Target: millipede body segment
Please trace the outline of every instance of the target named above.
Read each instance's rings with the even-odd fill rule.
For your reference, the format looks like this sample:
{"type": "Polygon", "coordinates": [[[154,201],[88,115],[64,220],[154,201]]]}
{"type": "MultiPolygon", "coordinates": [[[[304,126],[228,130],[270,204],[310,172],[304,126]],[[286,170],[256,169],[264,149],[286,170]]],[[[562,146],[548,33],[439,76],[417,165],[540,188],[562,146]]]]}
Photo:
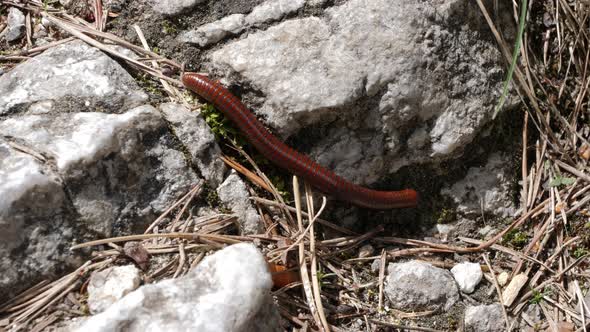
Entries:
{"type": "Polygon", "coordinates": [[[321,191],[337,199],[350,202],[363,207],[377,209],[384,209],[412,207],[417,205],[418,195],[414,189],[408,189],[397,191],[377,191],[354,184],[328,170],[312,160],[307,156],[292,149],[269,132],[257,119],[240,100],[220,84],[209,79],[205,76],[195,73],[185,73],[182,77],[182,82],[186,87],[211,103],[222,112],[243,132],[247,139],[258,151],[272,162],[302,178],[321,191]]]}

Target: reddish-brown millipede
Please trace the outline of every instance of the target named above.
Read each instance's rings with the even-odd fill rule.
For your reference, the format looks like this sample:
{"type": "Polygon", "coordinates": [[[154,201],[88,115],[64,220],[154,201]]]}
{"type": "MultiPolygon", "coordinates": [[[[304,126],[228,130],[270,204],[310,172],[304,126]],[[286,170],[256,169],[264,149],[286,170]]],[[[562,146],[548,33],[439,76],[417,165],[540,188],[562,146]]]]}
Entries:
{"type": "Polygon", "coordinates": [[[182,77],[182,82],[186,87],[211,103],[222,112],[243,132],[247,139],[258,151],[272,162],[302,178],[319,190],[340,200],[348,201],[359,206],[376,209],[386,209],[408,207],[417,206],[418,194],[414,189],[407,189],[399,191],[379,191],[366,188],[352,183],[346,180],[318,164],[305,155],[298,152],[288,146],[270,133],[256,118],[241,101],[221,85],[198,73],[185,73],[182,77]]]}

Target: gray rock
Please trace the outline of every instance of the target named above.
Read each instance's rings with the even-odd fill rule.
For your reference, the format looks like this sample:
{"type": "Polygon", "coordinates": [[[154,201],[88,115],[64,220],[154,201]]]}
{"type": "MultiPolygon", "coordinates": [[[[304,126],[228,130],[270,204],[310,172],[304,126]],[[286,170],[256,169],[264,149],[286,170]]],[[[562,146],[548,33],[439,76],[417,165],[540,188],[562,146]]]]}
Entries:
{"type": "Polygon", "coordinates": [[[64,191],[61,178],[43,158],[24,152],[22,148],[15,149],[9,142],[0,136],[0,268],[3,272],[0,277],[0,302],[4,302],[8,296],[22,290],[33,283],[40,281],[39,275],[53,273],[63,265],[78,263],[63,246],[63,242],[72,241],[74,231],[65,191],[64,191]]]}
{"type": "Polygon", "coordinates": [[[28,111],[34,113],[46,113],[51,111],[108,109],[117,112],[122,112],[126,109],[140,105],[147,100],[147,95],[141,91],[131,76],[115,61],[97,49],[89,46],[81,41],[73,41],[49,49],[40,55],[30,59],[16,67],[8,73],[0,77],[0,115],[21,111],[28,111]]]}
{"type": "Polygon", "coordinates": [[[484,239],[488,239],[495,235],[497,231],[495,228],[490,225],[486,225],[478,230],[478,234],[480,234],[484,239]]]}
{"type": "Polygon", "coordinates": [[[180,34],[178,40],[182,42],[196,44],[202,47],[215,43],[231,35],[237,34],[246,28],[245,17],[243,14],[233,14],[222,19],[208,24],[203,25],[194,30],[187,31],[180,34]]]}
{"type": "Polygon", "coordinates": [[[265,105],[259,112],[265,115],[272,126],[282,132],[288,131],[292,133],[297,129],[289,126],[292,118],[303,118],[307,115],[316,118],[322,115],[311,111],[317,109],[321,110],[342,105],[351,101],[360,94],[362,87],[362,78],[355,67],[338,59],[343,54],[334,54],[333,50],[327,49],[331,32],[328,24],[320,18],[312,17],[303,19],[289,20],[258,33],[250,34],[247,38],[228,44],[212,54],[211,59],[217,66],[227,65],[253,83],[266,94],[267,99],[265,105]],[[280,108],[275,112],[271,112],[272,105],[280,108]],[[298,92],[294,94],[296,86],[298,92]]]}
{"type": "Polygon", "coordinates": [[[262,220],[249,199],[250,195],[245,184],[240,178],[236,172],[232,170],[231,174],[226,179],[217,189],[217,192],[220,200],[238,216],[238,220],[240,227],[240,232],[242,235],[259,234],[264,231],[262,220]]]}
{"type": "Polygon", "coordinates": [[[24,35],[25,29],[25,17],[23,13],[18,9],[14,7],[10,7],[8,11],[7,24],[7,28],[8,30],[5,37],[6,41],[11,42],[16,41],[24,35]]]}
{"type": "Polygon", "coordinates": [[[373,260],[371,264],[370,268],[373,273],[378,273],[380,269],[381,264],[381,260],[382,259],[378,258],[374,260],[373,260]]]}
{"type": "Polygon", "coordinates": [[[0,209],[2,236],[8,236],[0,248],[1,268],[15,274],[4,273],[0,287],[0,295],[5,291],[15,291],[15,284],[25,287],[41,276],[52,273],[56,268],[65,268],[73,258],[68,249],[74,237],[100,234],[104,237],[142,229],[197,182],[199,178],[188,166],[182,153],[175,149],[174,142],[159,112],[151,106],[142,106],[121,114],[94,113],[46,114],[14,116],[0,122],[0,132],[29,149],[45,161],[10,150],[5,144],[3,151],[8,156],[0,161],[0,178],[10,179],[0,184],[0,209]],[[10,250],[23,245],[25,250],[10,250]]]}
{"type": "Polygon", "coordinates": [[[201,115],[196,112],[192,112],[183,106],[175,103],[166,103],[160,105],[160,109],[165,115],[166,120],[173,126],[176,135],[190,154],[192,159],[193,164],[199,168],[201,174],[208,182],[212,187],[216,187],[222,182],[225,169],[225,163],[220,159],[221,151],[215,140],[215,137],[201,115]]]}
{"type": "Polygon", "coordinates": [[[199,4],[204,2],[204,0],[150,0],[151,8],[155,11],[164,15],[171,16],[175,16],[187,11],[199,4]]]}
{"type": "Polygon", "coordinates": [[[253,26],[272,21],[275,21],[286,15],[293,13],[303,7],[305,0],[269,0],[254,8],[251,13],[246,16],[245,20],[248,25],[253,26]]]}
{"type": "Polygon", "coordinates": [[[490,305],[470,306],[465,309],[465,332],[500,332],[505,331],[506,326],[503,316],[501,304],[498,303],[490,305]]]}
{"type": "Polygon", "coordinates": [[[394,308],[407,311],[418,310],[439,310],[448,311],[459,299],[459,293],[455,282],[451,274],[447,271],[433,266],[427,263],[418,261],[410,261],[402,263],[391,263],[388,267],[388,274],[386,278],[385,293],[394,308]]]}
{"type": "Polygon", "coordinates": [[[452,237],[456,230],[456,225],[448,224],[436,224],[433,230],[434,230],[434,234],[436,234],[441,241],[445,242],[449,241],[447,240],[452,237]]]}
{"type": "Polygon", "coordinates": [[[483,275],[480,264],[476,263],[463,262],[456,265],[451,269],[451,273],[452,273],[461,291],[468,294],[472,293],[476,287],[482,279],[483,275]]]}
{"type": "Polygon", "coordinates": [[[538,330],[540,326],[542,326],[544,322],[543,312],[538,304],[528,304],[525,308],[521,314],[521,318],[519,321],[519,325],[520,331],[531,331],[538,330]]]}
{"type": "Polygon", "coordinates": [[[96,314],[104,311],[111,305],[126,295],[139,287],[141,281],[140,272],[134,265],[129,265],[125,266],[118,266],[110,267],[104,270],[93,273],[88,284],[88,305],[91,313],[96,314]]]}
{"type": "Polygon", "coordinates": [[[55,27],[55,24],[51,21],[45,17],[42,17],[41,20],[41,24],[45,29],[55,27]]]}
{"type": "Polygon", "coordinates": [[[0,123],[0,132],[25,141],[36,150],[46,154],[54,160],[56,169],[67,182],[75,208],[89,227],[97,232],[109,234],[114,225],[131,216],[149,219],[157,211],[162,211],[183,192],[187,191],[197,181],[197,177],[188,167],[181,152],[172,148],[172,143],[166,135],[166,124],[156,109],[150,106],[141,106],[123,114],[86,113],[47,115],[31,115],[10,118],[0,123]],[[150,197],[149,202],[140,203],[130,198],[144,196],[150,197]],[[161,140],[144,141],[139,138],[153,134],[161,140]]]}
{"type": "Polygon", "coordinates": [[[237,244],[228,247],[206,258],[193,270],[181,278],[144,286],[126,296],[104,312],[89,319],[76,331],[86,332],[101,331],[227,331],[276,331],[280,329],[278,312],[270,295],[272,283],[266,260],[252,244],[237,244]]]}
{"type": "Polygon", "coordinates": [[[463,146],[470,142],[489,119],[498,96],[488,91],[498,91],[502,81],[500,57],[493,40],[485,40],[479,33],[479,27],[485,28],[484,20],[472,13],[479,13],[472,3],[458,0],[442,2],[416,1],[352,0],[326,10],[324,16],[289,20],[263,31],[252,33],[245,38],[227,44],[210,54],[211,68],[230,77],[241,77],[266,96],[265,101],[257,111],[273,129],[283,136],[289,136],[308,126],[330,124],[310,152],[312,156],[348,179],[365,183],[372,182],[408,164],[446,159],[459,155],[463,146]],[[366,102],[366,97],[380,100],[378,105],[366,102]],[[463,61],[468,53],[471,61],[463,61]]]}
{"type": "Polygon", "coordinates": [[[505,217],[514,216],[516,209],[510,195],[510,172],[508,168],[510,163],[506,156],[495,153],[490,156],[485,166],[481,167],[474,167],[470,168],[465,178],[451,186],[442,189],[441,194],[450,197],[457,205],[457,211],[468,216],[470,215],[481,216],[483,206],[483,212],[492,214],[499,217],[505,217]]]}
{"type": "Polygon", "coordinates": [[[250,26],[255,26],[272,21],[277,20],[284,16],[297,11],[304,6],[304,0],[270,0],[255,7],[250,14],[246,15],[240,14],[235,14],[227,16],[221,19],[201,26],[196,29],[182,32],[177,39],[181,42],[196,44],[202,47],[213,44],[227,37],[238,34],[250,26]]]}

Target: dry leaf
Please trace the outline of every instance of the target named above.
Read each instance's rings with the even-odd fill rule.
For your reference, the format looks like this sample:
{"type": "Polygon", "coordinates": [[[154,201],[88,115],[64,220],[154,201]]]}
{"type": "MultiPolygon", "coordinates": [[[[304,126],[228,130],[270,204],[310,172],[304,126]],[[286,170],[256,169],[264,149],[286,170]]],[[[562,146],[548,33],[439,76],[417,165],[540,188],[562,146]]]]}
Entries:
{"type": "Polygon", "coordinates": [[[132,259],[143,271],[147,270],[149,263],[149,255],[148,251],[144,248],[140,242],[127,242],[124,246],[124,251],[125,255],[132,259]]]}

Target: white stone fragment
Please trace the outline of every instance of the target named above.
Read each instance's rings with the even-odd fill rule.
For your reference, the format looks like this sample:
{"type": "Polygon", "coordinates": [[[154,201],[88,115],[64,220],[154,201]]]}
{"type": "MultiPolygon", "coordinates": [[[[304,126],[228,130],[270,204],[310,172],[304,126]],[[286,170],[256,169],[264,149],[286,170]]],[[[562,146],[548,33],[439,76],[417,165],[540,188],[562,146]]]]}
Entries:
{"type": "Polygon", "coordinates": [[[504,271],[498,275],[497,279],[498,285],[502,287],[506,285],[508,281],[510,275],[508,272],[504,271]]]}
{"type": "Polygon", "coordinates": [[[96,314],[104,311],[111,305],[138,287],[141,281],[140,274],[140,270],[133,265],[119,266],[111,267],[101,271],[92,274],[88,286],[88,305],[91,313],[96,314]]]}
{"type": "Polygon", "coordinates": [[[483,275],[480,264],[476,263],[464,262],[454,266],[451,271],[461,291],[468,294],[472,293],[476,287],[482,279],[483,275]]]}
{"type": "Polygon", "coordinates": [[[128,127],[137,121],[158,113],[150,106],[136,108],[123,114],[108,114],[96,112],[75,113],[69,117],[68,125],[72,127],[68,131],[60,132],[55,128],[49,128],[52,119],[44,115],[33,115],[14,118],[10,118],[0,123],[0,131],[34,142],[52,154],[56,161],[58,170],[67,173],[80,164],[88,164],[103,158],[107,155],[120,149],[121,143],[115,134],[128,127]]]}
{"type": "Polygon", "coordinates": [[[359,258],[363,258],[371,256],[375,254],[375,248],[370,244],[364,244],[359,250],[358,256],[359,258]]]}
{"type": "Polygon", "coordinates": [[[196,29],[184,32],[179,35],[178,40],[182,42],[197,44],[202,47],[215,43],[231,35],[237,34],[246,28],[245,17],[243,14],[232,14],[234,15],[227,16],[217,21],[203,25],[196,29]]]}
{"type": "Polygon", "coordinates": [[[503,301],[503,305],[507,307],[512,305],[517,296],[520,291],[526,284],[528,280],[528,276],[524,272],[513,277],[509,284],[504,290],[502,294],[503,301]]]}
{"type": "Polygon", "coordinates": [[[8,11],[7,24],[7,28],[8,30],[5,37],[8,42],[12,42],[20,38],[24,35],[25,27],[25,16],[20,10],[15,7],[10,7],[8,11]]]}
{"type": "Polygon", "coordinates": [[[157,331],[191,331],[210,332],[275,331],[280,330],[279,317],[270,294],[272,282],[266,261],[257,248],[250,244],[243,243],[227,247],[204,259],[197,267],[182,278],[162,281],[154,284],[146,285],[127,295],[103,312],[90,318],[74,331],[83,332],[126,331],[134,332],[157,331]]]}
{"type": "Polygon", "coordinates": [[[150,0],[151,8],[155,11],[164,15],[173,16],[178,15],[194,7],[198,4],[202,3],[206,0],[150,0]]]}
{"type": "Polygon", "coordinates": [[[277,20],[284,16],[297,11],[305,4],[305,0],[269,0],[255,7],[250,14],[246,16],[245,20],[248,25],[254,26],[271,21],[277,20]]]}

